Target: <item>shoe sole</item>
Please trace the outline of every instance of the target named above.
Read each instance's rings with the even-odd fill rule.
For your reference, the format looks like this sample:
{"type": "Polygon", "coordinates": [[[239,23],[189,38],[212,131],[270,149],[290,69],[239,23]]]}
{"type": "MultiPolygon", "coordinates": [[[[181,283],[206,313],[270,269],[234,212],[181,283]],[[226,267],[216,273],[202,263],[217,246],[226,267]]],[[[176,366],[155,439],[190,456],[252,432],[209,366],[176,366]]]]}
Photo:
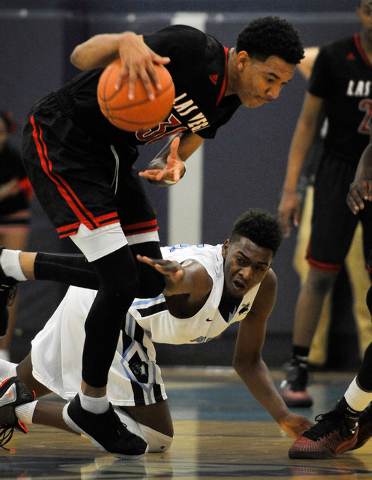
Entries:
{"type": "Polygon", "coordinates": [[[340,448],[336,452],[326,451],[291,451],[287,452],[290,459],[328,459],[333,458],[347,451],[352,450],[355,445],[357,441],[356,435],[352,440],[347,443],[342,444],[340,448]]]}
{"type": "Polygon", "coordinates": [[[107,450],[96,440],[79,427],[69,416],[67,411],[69,404],[66,404],[62,412],[63,419],[68,426],[69,427],[76,432],[81,434],[89,438],[92,443],[102,451],[109,454],[113,455],[118,458],[124,460],[134,460],[142,458],[148,451],[149,447],[148,444],[145,451],[143,454],[135,455],[124,454],[114,453],[107,450]]]}

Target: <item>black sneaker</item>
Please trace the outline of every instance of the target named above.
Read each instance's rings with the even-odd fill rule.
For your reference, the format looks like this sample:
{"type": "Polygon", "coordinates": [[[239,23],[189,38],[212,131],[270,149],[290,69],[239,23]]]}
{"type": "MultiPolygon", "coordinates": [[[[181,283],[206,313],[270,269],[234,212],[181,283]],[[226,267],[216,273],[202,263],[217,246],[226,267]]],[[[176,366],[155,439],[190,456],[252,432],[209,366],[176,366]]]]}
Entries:
{"type": "Polygon", "coordinates": [[[35,392],[30,392],[24,383],[16,376],[14,376],[3,381],[0,385],[0,447],[4,448],[4,447],[11,439],[15,429],[27,434],[27,427],[19,421],[15,413],[15,407],[19,405],[31,402],[35,399],[35,392]]]}
{"type": "Polygon", "coordinates": [[[372,403],[370,403],[363,411],[359,417],[359,430],[356,444],[351,450],[357,449],[363,446],[372,436],[372,403]]]}
{"type": "Polygon", "coordinates": [[[311,396],[306,390],[308,382],[308,367],[306,363],[292,360],[290,366],[287,371],[286,377],[282,382],[279,388],[279,393],[286,405],[290,408],[298,407],[301,408],[307,408],[313,406],[313,400],[311,396]]]}
{"type": "Polygon", "coordinates": [[[332,458],[353,448],[357,442],[358,430],[358,422],[354,420],[351,428],[347,416],[336,408],[323,415],[318,415],[315,419],[318,423],[308,430],[304,432],[293,444],[289,451],[289,457],[292,459],[325,459],[332,458]]]}
{"type": "Polygon", "coordinates": [[[72,429],[77,432],[88,436],[93,443],[100,449],[122,459],[136,459],[140,458],[147,453],[148,447],[147,443],[140,437],[132,433],[127,429],[126,425],[121,422],[110,402],[108,411],[102,414],[95,414],[85,410],[81,406],[79,395],[76,395],[74,399],[63,408],[63,418],[66,424],[72,429]]]}
{"type": "MultiPolygon", "coordinates": [[[[8,311],[8,306],[12,305],[15,297],[17,288],[16,285],[18,281],[11,277],[7,277],[4,272],[0,264],[0,337],[5,336],[7,331],[9,314],[8,311]]],[[[2,251],[5,247],[0,247],[0,256],[2,251]]]]}

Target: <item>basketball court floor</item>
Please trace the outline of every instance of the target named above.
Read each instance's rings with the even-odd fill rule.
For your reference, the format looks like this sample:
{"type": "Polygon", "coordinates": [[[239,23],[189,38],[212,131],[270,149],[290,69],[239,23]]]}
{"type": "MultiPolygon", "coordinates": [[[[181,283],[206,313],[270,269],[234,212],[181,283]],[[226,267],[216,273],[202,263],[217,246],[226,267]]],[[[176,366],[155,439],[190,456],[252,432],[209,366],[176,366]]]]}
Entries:
{"type": "MultiPolygon", "coordinates": [[[[137,461],[121,461],[96,449],[88,439],[49,428],[31,425],[27,436],[17,431],[8,446],[16,452],[0,451],[0,479],[92,480],[96,479],[109,480],[165,479],[184,480],[204,479],[215,480],[250,479],[254,480],[275,479],[292,479],[303,480],[314,478],[330,480],[337,479],[372,479],[372,440],[360,449],[329,460],[290,460],[287,453],[293,439],[280,431],[279,427],[249,393],[232,369],[228,368],[188,368],[163,369],[163,377],[166,383],[170,406],[175,426],[175,438],[170,451],[163,454],[149,454],[137,461]]],[[[304,414],[313,420],[314,416],[329,409],[337,399],[341,397],[353,376],[349,373],[313,373],[310,391],[316,397],[313,409],[296,409],[297,413],[304,414]]],[[[280,383],[283,373],[272,372],[276,385],[280,383]]]]}

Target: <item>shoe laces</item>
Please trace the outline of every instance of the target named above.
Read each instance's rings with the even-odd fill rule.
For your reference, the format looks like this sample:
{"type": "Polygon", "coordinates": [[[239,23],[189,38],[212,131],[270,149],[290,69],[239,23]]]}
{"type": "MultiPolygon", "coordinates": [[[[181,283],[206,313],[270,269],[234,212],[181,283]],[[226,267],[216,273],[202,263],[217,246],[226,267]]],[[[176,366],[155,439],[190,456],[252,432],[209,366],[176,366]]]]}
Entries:
{"type": "Polygon", "coordinates": [[[16,296],[17,292],[17,285],[10,286],[6,284],[0,284],[0,291],[2,291],[6,293],[7,295],[7,305],[10,306],[12,305],[16,296]]]}
{"type": "Polygon", "coordinates": [[[6,448],[5,445],[12,439],[14,432],[15,429],[21,431],[26,434],[28,431],[25,425],[23,424],[18,420],[16,425],[9,426],[5,424],[5,425],[0,426],[0,448],[4,449],[9,451],[11,449],[6,448]]]}
{"type": "Polygon", "coordinates": [[[330,434],[337,429],[339,429],[341,435],[345,437],[355,433],[347,424],[343,414],[338,410],[334,410],[327,413],[318,415],[314,419],[319,422],[301,435],[312,440],[317,441],[326,436],[330,434]]]}
{"type": "Polygon", "coordinates": [[[12,286],[14,287],[10,287],[8,295],[8,306],[11,306],[13,303],[17,293],[17,285],[12,286]]]}

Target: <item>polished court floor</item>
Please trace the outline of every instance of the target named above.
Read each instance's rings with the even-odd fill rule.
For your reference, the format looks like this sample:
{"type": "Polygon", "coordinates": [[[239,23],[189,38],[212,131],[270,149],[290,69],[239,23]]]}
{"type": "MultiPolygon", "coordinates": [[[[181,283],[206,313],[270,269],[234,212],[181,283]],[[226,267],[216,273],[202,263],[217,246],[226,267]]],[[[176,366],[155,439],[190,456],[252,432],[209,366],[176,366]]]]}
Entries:
{"type": "MultiPolygon", "coordinates": [[[[354,453],[347,453],[330,460],[289,460],[287,453],[293,439],[284,434],[266,412],[252,397],[233,371],[228,368],[178,368],[163,369],[176,435],[170,451],[163,454],[149,454],[137,461],[121,461],[100,452],[87,439],[49,428],[31,425],[27,436],[17,431],[8,446],[16,451],[12,453],[0,449],[0,479],[94,480],[178,479],[183,480],[206,479],[212,480],[253,479],[292,479],[303,480],[314,478],[330,480],[337,479],[372,479],[372,440],[354,453]]],[[[315,415],[326,411],[344,392],[352,377],[350,373],[329,373],[314,373],[309,391],[316,397],[313,409],[295,410],[313,420],[315,415]]],[[[277,385],[282,377],[282,372],[271,372],[277,385]]]]}

